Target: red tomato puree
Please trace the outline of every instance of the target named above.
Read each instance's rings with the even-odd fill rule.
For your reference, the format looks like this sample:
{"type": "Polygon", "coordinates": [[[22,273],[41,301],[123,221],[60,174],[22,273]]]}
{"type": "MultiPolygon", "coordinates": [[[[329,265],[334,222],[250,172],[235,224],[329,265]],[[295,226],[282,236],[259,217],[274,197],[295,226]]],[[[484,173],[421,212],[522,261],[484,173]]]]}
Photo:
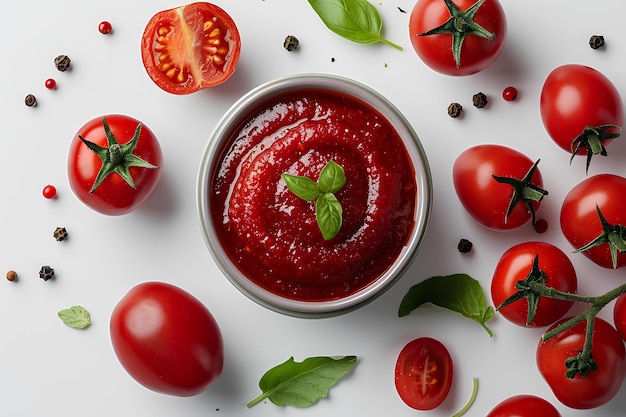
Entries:
{"type": "Polygon", "coordinates": [[[417,188],[414,169],[399,134],[380,113],[357,98],[326,90],[312,89],[290,92],[270,100],[235,131],[214,175],[210,202],[213,219],[222,245],[232,260],[248,278],[267,290],[286,298],[310,301],[325,301],[345,297],[366,287],[383,274],[393,263],[404,246],[413,227],[417,188]],[[336,237],[325,242],[316,221],[314,202],[304,201],[290,191],[281,177],[283,173],[308,177],[317,181],[321,170],[330,160],[342,166],[346,176],[345,186],[335,194],[343,208],[343,223],[336,237]]]}

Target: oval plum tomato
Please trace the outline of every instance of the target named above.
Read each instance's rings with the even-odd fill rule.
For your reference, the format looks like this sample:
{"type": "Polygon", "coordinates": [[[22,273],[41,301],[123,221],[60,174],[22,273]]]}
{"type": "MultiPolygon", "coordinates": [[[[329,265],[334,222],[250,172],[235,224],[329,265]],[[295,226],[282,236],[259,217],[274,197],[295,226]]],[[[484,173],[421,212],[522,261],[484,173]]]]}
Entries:
{"type": "Polygon", "coordinates": [[[544,83],[540,98],[540,113],[546,131],[556,144],[563,149],[571,153],[571,161],[575,155],[587,155],[586,169],[588,169],[592,156],[598,154],[607,155],[605,146],[615,138],[619,136],[624,122],[624,110],[621,97],[617,89],[607,77],[595,69],[582,65],[570,64],[557,67],[548,76],[544,83]]]}
{"type": "Polygon", "coordinates": [[[467,211],[477,222],[492,230],[511,230],[519,228],[531,222],[534,228],[535,214],[546,191],[542,189],[543,180],[537,165],[539,161],[533,163],[528,157],[516,150],[500,145],[486,144],[472,147],[459,154],[453,166],[453,181],[457,196],[467,211]]]}
{"type": "Polygon", "coordinates": [[[163,156],[159,142],[153,132],[138,120],[124,115],[108,115],[91,119],[79,129],[70,145],[68,160],[68,174],[70,186],[77,197],[89,207],[100,213],[108,215],[120,215],[128,213],[145,202],[152,195],[160,180],[163,156]]]}
{"type": "Polygon", "coordinates": [[[599,266],[606,268],[620,268],[626,266],[626,206],[624,198],[626,194],[626,178],[612,174],[600,174],[585,179],[570,190],[563,201],[560,214],[560,223],[562,231],[567,240],[575,247],[577,252],[581,252],[599,266]]]}
{"type": "Polygon", "coordinates": [[[409,24],[409,31],[412,45],[417,54],[428,67],[440,73],[447,75],[460,76],[473,74],[483,70],[493,63],[499,55],[505,44],[507,28],[506,16],[499,0],[456,0],[452,1],[436,0],[418,0],[411,12],[409,24]]]}
{"type": "Polygon", "coordinates": [[[235,71],[240,55],[241,42],[238,29],[233,20],[225,11],[216,5],[205,2],[197,2],[183,6],[158,12],[150,19],[143,33],[141,49],[143,64],[150,78],[164,91],[174,94],[189,94],[201,89],[218,85],[230,78],[235,71]]]}
{"type": "Polygon", "coordinates": [[[618,297],[614,307],[613,316],[615,325],[617,330],[626,342],[626,293],[618,297]]]}
{"type": "Polygon", "coordinates": [[[523,394],[510,397],[504,400],[498,404],[488,413],[486,417],[562,417],[554,405],[542,398],[533,395],[523,394]]]}
{"type": "MultiPolygon", "coordinates": [[[[585,320],[545,341],[540,341],[536,354],[538,369],[559,401],[570,408],[579,409],[589,409],[598,407],[610,401],[619,391],[625,375],[625,353],[624,342],[616,330],[607,322],[597,316],[594,321],[591,356],[597,367],[585,369],[585,360],[575,361],[571,363],[572,368],[568,369],[565,364],[568,359],[577,357],[583,350],[587,324],[585,320]],[[583,375],[579,372],[572,372],[575,367],[590,371],[587,375],[583,375]]],[[[552,328],[567,320],[565,319],[556,323],[552,328]]]]}
{"type": "Polygon", "coordinates": [[[159,282],[146,282],[133,287],[114,307],[110,320],[110,335],[113,348],[122,366],[138,383],[156,392],[177,396],[191,396],[201,393],[220,376],[223,368],[223,340],[217,323],[207,308],[196,298],[182,289],[170,284],[159,282]]]}
{"type": "Polygon", "coordinates": [[[452,383],[453,373],[452,359],[446,347],[440,342],[432,338],[424,337],[409,342],[401,351],[398,357],[395,368],[395,387],[400,397],[409,407],[419,410],[430,410],[440,405],[448,395],[452,383]]]}
{"type": "Polygon", "coordinates": [[[565,253],[557,247],[545,242],[525,242],[512,247],[505,252],[498,261],[491,284],[491,293],[494,305],[498,307],[498,311],[508,320],[520,326],[536,327],[549,326],[564,316],[569,310],[574,302],[544,297],[538,297],[518,290],[517,286],[518,282],[538,282],[560,291],[570,293],[577,293],[577,276],[573,265],[565,253]],[[529,317],[529,305],[534,310],[529,317]],[[501,306],[506,300],[506,306],[501,306]]]}

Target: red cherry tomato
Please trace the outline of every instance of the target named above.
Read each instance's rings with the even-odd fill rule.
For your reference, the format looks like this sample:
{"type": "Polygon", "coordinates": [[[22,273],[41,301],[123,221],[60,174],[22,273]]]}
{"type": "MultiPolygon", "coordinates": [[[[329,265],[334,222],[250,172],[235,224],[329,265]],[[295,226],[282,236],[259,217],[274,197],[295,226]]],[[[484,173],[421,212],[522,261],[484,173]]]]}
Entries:
{"type": "Polygon", "coordinates": [[[456,0],[448,5],[455,10],[449,10],[447,2],[440,0],[418,0],[411,12],[409,24],[409,32],[412,45],[417,54],[428,67],[442,74],[458,76],[473,74],[483,70],[493,63],[499,55],[505,44],[507,28],[506,16],[499,0],[456,0]],[[453,44],[460,44],[460,50],[455,53],[453,44]],[[453,12],[462,14],[455,19],[451,17],[453,12]],[[471,6],[478,7],[473,18],[471,16],[473,10],[471,6]],[[454,38],[463,39],[462,43],[453,41],[454,38]]]}
{"type": "Polygon", "coordinates": [[[68,161],[68,176],[72,190],[81,201],[96,211],[108,215],[121,215],[130,212],[145,202],[152,194],[158,185],[161,175],[162,153],[158,140],[152,131],[136,119],[122,115],[108,115],[90,120],[79,129],[70,146],[68,161]],[[117,147],[110,140],[111,136],[118,142],[120,153],[112,150],[117,147]],[[110,129],[111,135],[106,135],[105,120],[110,129]],[[133,148],[131,144],[139,131],[133,148]],[[106,172],[110,172],[104,178],[100,177],[106,172]],[[88,142],[83,142],[81,137],[88,142]]]}
{"type": "Polygon", "coordinates": [[[614,323],[617,330],[626,342],[626,294],[624,294],[618,297],[614,307],[613,315],[614,319],[614,323]]]}
{"type": "Polygon", "coordinates": [[[141,51],[143,64],[150,78],[163,90],[175,94],[188,94],[204,88],[218,85],[230,78],[234,72],[239,59],[241,44],[239,32],[232,18],[221,8],[213,4],[205,2],[198,2],[159,12],[150,19],[143,34],[141,51]]]}
{"type": "Polygon", "coordinates": [[[567,240],[577,249],[586,248],[582,253],[597,264],[605,268],[620,268],[626,266],[626,219],[626,178],[611,174],[600,174],[588,178],[584,180],[570,190],[563,202],[560,214],[560,223],[562,231],[567,240]]]}
{"type": "MultiPolygon", "coordinates": [[[[497,307],[510,297],[517,293],[516,284],[526,279],[532,271],[535,279],[545,275],[544,285],[568,293],[577,293],[577,277],[573,265],[565,253],[558,248],[548,243],[540,242],[525,242],[512,247],[503,254],[498,262],[492,279],[491,292],[493,303],[497,307]],[[532,268],[536,257],[538,269],[532,268]]],[[[534,317],[531,322],[527,324],[529,300],[525,298],[520,299],[498,310],[506,319],[520,326],[538,327],[551,325],[565,315],[574,302],[543,297],[539,297],[534,317]]]]}
{"type": "Polygon", "coordinates": [[[607,77],[595,69],[583,65],[571,64],[558,67],[549,74],[543,86],[540,99],[540,111],[542,120],[546,130],[549,135],[559,147],[575,155],[588,155],[587,167],[592,156],[598,154],[606,154],[605,146],[618,136],[624,123],[624,110],[621,97],[617,89],[607,77]]]}
{"type": "Polygon", "coordinates": [[[533,395],[521,394],[523,395],[516,395],[504,400],[498,404],[488,413],[486,417],[561,417],[561,415],[555,407],[551,403],[544,399],[533,395]]]}
{"type": "Polygon", "coordinates": [[[513,149],[499,145],[487,144],[472,147],[466,150],[457,157],[453,167],[453,182],[458,197],[465,209],[478,222],[491,230],[511,230],[519,228],[527,224],[533,220],[545,191],[540,192],[543,182],[541,174],[537,167],[532,171],[535,164],[525,155],[513,149]],[[522,180],[530,174],[523,194],[520,192],[514,193],[515,188],[506,180],[522,180]],[[532,192],[535,198],[531,199],[525,197],[527,192],[532,192]],[[494,176],[501,178],[498,181],[494,176]]]}
{"type": "Polygon", "coordinates": [[[409,407],[419,410],[430,410],[440,405],[448,395],[452,383],[453,373],[452,359],[448,351],[442,343],[432,338],[424,337],[411,341],[403,348],[398,357],[395,368],[395,386],[400,397],[409,407]]]}
{"type": "Polygon", "coordinates": [[[157,282],[146,282],[133,287],[115,306],[110,319],[110,335],[113,348],[118,359],[127,372],[138,382],[147,388],[160,393],[178,396],[191,396],[201,393],[220,376],[223,368],[223,343],[221,334],[217,323],[207,308],[196,298],[180,288],[170,284],[157,282]]]}
{"type": "MultiPolygon", "coordinates": [[[[625,376],[625,351],[623,339],[612,326],[601,318],[595,318],[594,325],[591,356],[597,365],[597,370],[591,370],[589,374],[584,376],[577,372],[572,378],[567,376],[565,362],[568,358],[576,356],[582,351],[585,339],[586,321],[581,322],[567,330],[544,342],[540,341],[537,349],[536,358],[540,373],[546,381],[559,401],[570,408],[579,409],[589,409],[598,407],[610,401],[619,391],[625,376]]],[[[566,320],[556,323],[552,328],[566,320]]]]}

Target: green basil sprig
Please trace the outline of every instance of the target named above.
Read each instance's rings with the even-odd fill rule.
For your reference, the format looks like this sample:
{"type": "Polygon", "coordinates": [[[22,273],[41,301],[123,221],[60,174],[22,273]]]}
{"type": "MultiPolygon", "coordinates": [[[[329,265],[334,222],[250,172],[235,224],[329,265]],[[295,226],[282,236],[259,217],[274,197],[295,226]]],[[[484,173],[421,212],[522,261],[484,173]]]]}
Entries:
{"type": "Polygon", "coordinates": [[[340,190],[344,185],[346,181],[345,173],[342,167],[331,160],[325,166],[321,172],[317,183],[310,178],[283,173],[282,177],[285,181],[289,190],[302,199],[306,201],[315,201],[316,213],[316,219],[324,240],[329,240],[335,237],[340,229],[342,224],[342,206],[334,194],[340,190]]]}
{"type": "Polygon", "coordinates": [[[301,362],[295,362],[293,357],[267,371],[258,382],[262,393],[247,404],[248,409],[267,398],[277,406],[289,405],[301,408],[313,405],[319,398],[327,397],[329,389],[336,384],[338,380],[355,366],[357,361],[357,356],[343,356],[339,357],[310,357],[301,362]]]}
{"type": "Polygon", "coordinates": [[[477,322],[493,337],[493,333],[485,323],[493,318],[495,311],[492,306],[487,306],[484,293],[478,281],[466,274],[453,274],[455,275],[433,277],[411,287],[401,302],[398,312],[399,317],[408,315],[415,309],[426,303],[430,303],[453,311],[477,322]]]}
{"type": "Polygon", "coordinates": [[[387,44],[402,51],[402,47],[385,39],[380,35],[382,28],[382,20],[376,8],[371,4],[365,0],[307,0],[326,26],[335,33],[347,39],[358,43],[369,44],[380,42],[387,44]]]}
{"type": "Polygon", "coordinates": [[[60,310],[57,314],[60,319],[68,326],[77,329],[85,329],[91,324],[90,315],[88,311],[84,307],[77,305],[78,306],[73,306],[67,309],[60,310]]]}

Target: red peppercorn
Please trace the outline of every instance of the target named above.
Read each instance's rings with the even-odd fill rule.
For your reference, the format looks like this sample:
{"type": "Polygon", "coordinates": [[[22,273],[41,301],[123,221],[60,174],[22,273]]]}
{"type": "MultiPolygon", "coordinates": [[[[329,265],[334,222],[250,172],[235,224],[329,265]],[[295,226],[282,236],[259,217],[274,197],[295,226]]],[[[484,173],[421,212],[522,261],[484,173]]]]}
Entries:
{"type": "Polygon", "coordinates": [[[538,233],[544,233],[547,231],[548,227],[548,222],[544,219],[540,219],[535,222],[535,231],[538,233]]]}
{"type": "Polygon", "coordinates": [[[47,185],[43,188],[42,193],[45,199],[52,199],[56,197],[57,192],[56,187],[55,187],[52,185],[47,185]]]}
{"type": "Polygon", "coordinates": [[[507,87],[503,90],[502,95],[503,99],[507,101],[512,101],[516,100],[518,94],[518,90],[514,87],[510,86],[508,87],[507,87]]]}
{"type": "Polygon", "coordinates": [[[56,82],[53,78],[49,78],[45,80],[45,86],[47,89],[52,90],[56,88],[56,82]]]}
{"type": "Polygon", "coordinates": [[[99,23],[98,29],[100,33],[105,34],[109,34],[112,30],[112,26],[110,22],[106,21],[103,21],[99,23]]]}

